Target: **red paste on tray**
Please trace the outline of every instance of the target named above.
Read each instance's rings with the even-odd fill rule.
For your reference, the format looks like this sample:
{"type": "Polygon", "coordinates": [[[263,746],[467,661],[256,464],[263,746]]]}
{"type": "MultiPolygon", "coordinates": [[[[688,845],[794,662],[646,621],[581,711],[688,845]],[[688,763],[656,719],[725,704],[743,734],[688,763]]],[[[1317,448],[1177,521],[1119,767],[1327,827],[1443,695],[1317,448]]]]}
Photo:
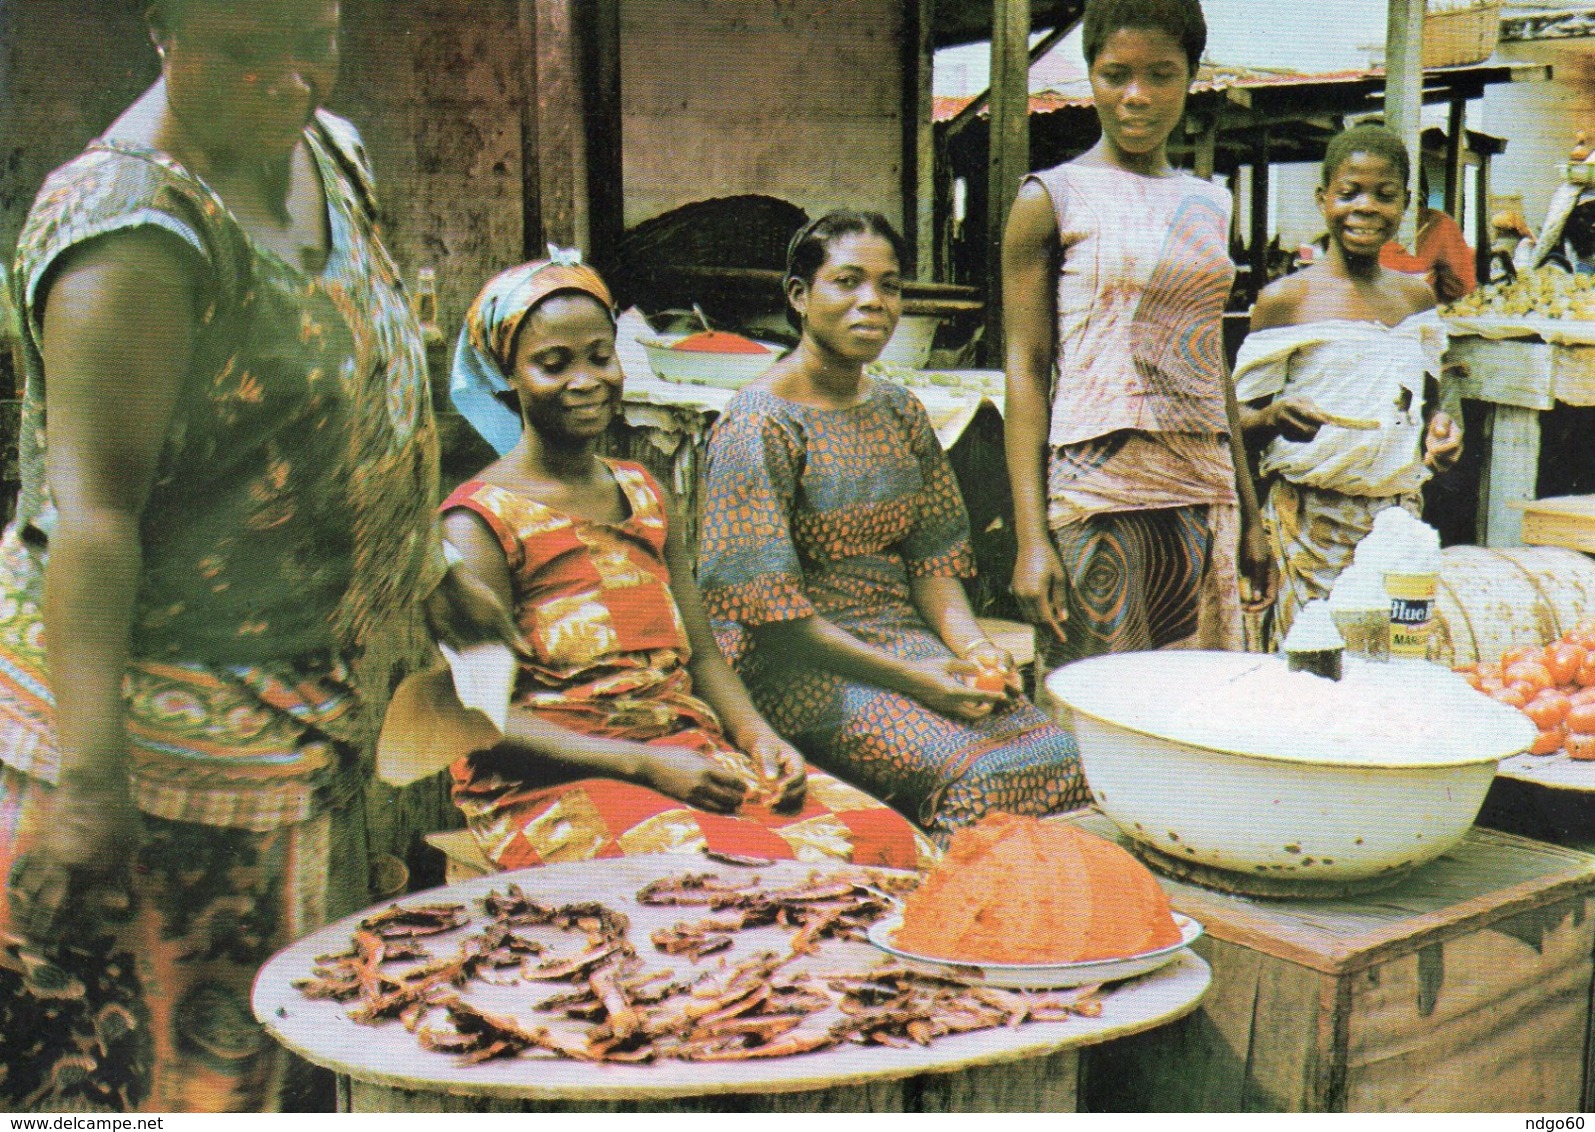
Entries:
{"type": "Polygon", "coordinates": [[[918,891],[905,902],[903,924],[891,942],[907,952],[966,962],[1048,964],[1126,957],[1181,942],[1167,898],[1150,871],[1121,847],[1065,823],[998,813],[955,833],[945,857],[926,877],[918,891]]]}

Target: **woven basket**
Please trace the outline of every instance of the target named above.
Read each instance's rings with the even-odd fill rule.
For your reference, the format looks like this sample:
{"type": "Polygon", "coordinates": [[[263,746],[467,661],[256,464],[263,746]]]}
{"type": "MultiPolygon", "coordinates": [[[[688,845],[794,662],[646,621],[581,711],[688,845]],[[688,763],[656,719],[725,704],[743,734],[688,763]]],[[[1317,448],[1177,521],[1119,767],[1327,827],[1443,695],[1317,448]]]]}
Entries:
{"type": "Polygon", "coordinates": [[[1486,60],[1494,51],[1498,40],[1502,5],[1500,0],[1492,1],[1465,8],[1426,11],[1423,29],[1422,65],[1426,68],[1468,65],[1486,60]]]}

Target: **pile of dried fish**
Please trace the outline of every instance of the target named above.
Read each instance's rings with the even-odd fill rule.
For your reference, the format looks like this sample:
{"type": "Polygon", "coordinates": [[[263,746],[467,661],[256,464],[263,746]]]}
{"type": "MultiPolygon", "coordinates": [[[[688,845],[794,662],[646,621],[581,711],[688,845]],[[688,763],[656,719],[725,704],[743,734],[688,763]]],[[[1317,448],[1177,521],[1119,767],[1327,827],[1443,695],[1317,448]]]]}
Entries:
{"type": "Polygon", "coordinates": [[[670,954],[685,954],[694,960],[730,948],[735,931],[772,924],[798,929],[789,946],[795,954],[816,954],[819,939],[832,938],[863,939],[869,925],[888,911],[890,897],[866,877],[811,877],[807,883],[776,889],[762,889],[756,876],[745,885],[727,884],[713,874],[689,874],[652,882],[637,893],[638,902],[645,905],[702,906],[725,914],[693,923],[685,922],[652,933],[651,940],[658,949],[670,954]]]}
{"type": "Polygon", "coordinates": [[[1100,1013],[1095,988],[1050,994],[1003,990],[888,964],[860,974],[824,974],[796,969],[796,960],[816,955],[824,938],[857,939],[891,907],[887,886],[902,890],[901,878],[815,874],[806,882],[774,888],[690,873],[653,882],[636,893],[640,905],[705,908],[714,915],[652,933],[658,950],[698,960],[731,947],[737,931],[773,925],[793,929],[785,953],[764,950],[730,966],[724,957],[689,980],[649,966],[628,941],[628,917],[597,902],[542,905],[514,885],[483,898],[488,926],[464,939],[452,957],[434,958],[419,941],[469,924],[463,905],[394,906],[359,923],[348,952],[319,957],[312,977],[295,983],[307,996],[349,1003],[350,1018],[371,1025],[398,1016],[425,1048],[455,1055],[463,1065],[536,1052],[584,1061],[643,1062],[658,1059],[725,1061],[780,1057],[852,1043],[900,1047],[928,1043],[940,1036],[1100,1013]],[[467,1002],[459,991],[473,980],[513,986],[521,981],[569,981],[572,989],[537,1002],[536,1009],[557,1026],[537,1025],[467,1002]],[[543,943],[518,933],[534,926],[583,933],[586,945],[573,955],[551,955],[543,943]],[[447,1028],[423,1024],[434,1009],[447,1016],[447,1028]],[[588,1024],[585,1037],[574,1032],[570,1022],[588,1024]]]}

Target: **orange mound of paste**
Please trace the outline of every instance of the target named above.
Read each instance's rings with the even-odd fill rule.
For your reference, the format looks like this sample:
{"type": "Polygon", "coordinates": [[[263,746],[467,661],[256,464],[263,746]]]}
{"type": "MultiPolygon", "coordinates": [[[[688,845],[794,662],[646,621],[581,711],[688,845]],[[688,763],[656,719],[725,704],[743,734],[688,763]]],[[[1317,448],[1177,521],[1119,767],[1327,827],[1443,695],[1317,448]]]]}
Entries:
{"type": "Polygon", "coordinates": [[[966,962],[1043,964],[1126,957],[1180,942],[1167,897],[1149,871],[1121,847],[1065,823],[1005,814],[993,814],[955,833],[946,854],[904,906],[903,923],[892,942],[913,953],[966,962]]]}

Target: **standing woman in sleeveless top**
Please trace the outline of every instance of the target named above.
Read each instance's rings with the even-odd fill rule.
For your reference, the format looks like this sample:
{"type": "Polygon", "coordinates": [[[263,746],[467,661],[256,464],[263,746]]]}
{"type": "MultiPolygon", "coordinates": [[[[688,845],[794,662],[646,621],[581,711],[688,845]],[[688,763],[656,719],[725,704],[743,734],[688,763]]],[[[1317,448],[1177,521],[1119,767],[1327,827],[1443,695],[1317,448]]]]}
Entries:
{"type": "Polygon", "coordinates": [[[1170,167],[1166,141],[1181,119],[1207,35],[1198,0],[1089,0],[1084,18],[1084,49],[1102,134],[1097,145],[1077,159],[1026,178],[1015,203],[1004,239],[1003,270],[1007,384],[1006,442],[1019,542],[1013,590],[1028,619],[1043,627],[1044,656],[1054,665],[1096,654],[1175,646],[1240,648],[1240,608],[1266,608],[1274,586],[1223,354],[1222,314],[1235,273],[1227,253],[1229,192],[1170,167]]]}
{"type": "Polygon", "coordinates": [[[147,11],[162,77],[79,156],[50,175],[20,236],[15,280],[26,348],[21,490],[16,519],[0,543],[0,868],[8,883],[0,927],[10,940],[0,965],[0,1107],[230,1111],[277,1109],[288,1061],[250,1015],[249,992],[258,965],[291,940],[368,902],[362,793],[367,756],[392,679],[431,648],[420,607],[467,625],[508,614],[444,559],[436,517],[437,447],[419,330],[376,229],[369,171],[354,127],[318,109],[339,71],[337,0],[155,0],[147,11]]]}

